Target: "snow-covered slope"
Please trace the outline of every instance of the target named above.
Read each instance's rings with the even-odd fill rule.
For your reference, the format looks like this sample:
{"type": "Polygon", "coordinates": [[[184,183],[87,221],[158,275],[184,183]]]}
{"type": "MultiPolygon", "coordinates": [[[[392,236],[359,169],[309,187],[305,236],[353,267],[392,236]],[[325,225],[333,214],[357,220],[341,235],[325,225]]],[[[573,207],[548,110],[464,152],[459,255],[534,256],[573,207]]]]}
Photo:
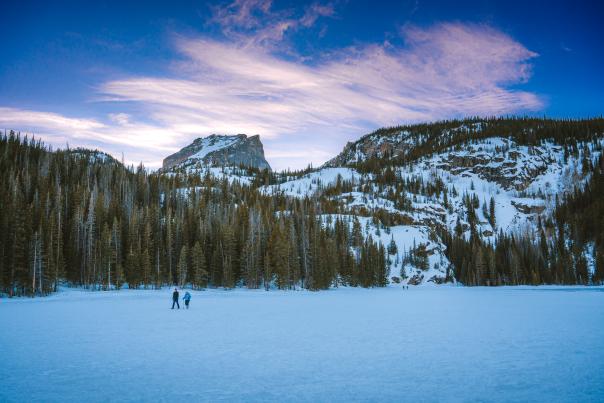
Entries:
{"type": "Polygon", "coordinates": [[[337,218],[347,223],[352,231],[353,222],[358,221],[365,238],[371,237],[375,241],[381,243],[387,247],[387,261],[390,281],[398,283],[402,280],[403,284],[442,284],[449,275],[451,282],[455,281],[451,273],[446,273],[450,263],[444,255],[443,245],[431,238],[431,229],[423,225],[399,225],[387,226],[375,222],[369,217],[353,215],[331,214],[322,215],[323,225],[331,226],[337,218]],[[425,267],[420,268],[415,266],[406,255],[405,252],[413,249],[420,250],[425,254],[425,267]]]}
{"type": "Polygon", "coordinates": [[[493,137],[455,145],[404,164],[387,164],[381,175],[361,173],[350,165],[370,158],[389,159],[396,143],[399,151],[411,153],[400,144],[412,147],[412,142],[406,132],[396,136],[381,137],[377,135],[362,138],[359,144],[348,144],[342,154],[319,169],[304,176],[259,189],[266,194],[280,194],[296,198],[311,197],[336,202],[343,213],[356,216],[361,220],[367,236],[371,234],[386,246],[392,241],[397,245],[399,256],[390,256],[390,277],[402,276],[404,283],[416,284],[430,282],[440,283],[447,277],[448,261],[444,254],[445,247],[438,237],[438,229],[445,228],[450,232],[470,238],[470,220],[484,241],[494,243],[499,232],[510,233],[534,232],[537,228],[538,217],[545,218],[554,210],[556,197],[571,190],[574,185],[584,183],[588,178],[588,173],[582,171],[581,164],[587,149],[592,162],[601,154],[592,144],[579,144],[577,156],[565,155],[563,147],[550,141],[543,141],[536,145],[521,145],[509,138],[493,137]],[[418,254],[426,256],[421,269],[415,260],[404,257],[418,254]],[[382,217],[382,224],[377,226],[371,218],[377,216],[382,217]]]}
{"type": "Polygon", "coordinates": [[[355,182],[362,177],[356,170],[348,168],[323,168],[323,169],[307,174],[299,178],[291,179],[279,184],[261,187],[260,191],[268,195],[281,194],[289,196],[302,198],[306,196],[311,196],[321,189],[332,186],[337,185],[338,181],[346,181],[355,182]]]}

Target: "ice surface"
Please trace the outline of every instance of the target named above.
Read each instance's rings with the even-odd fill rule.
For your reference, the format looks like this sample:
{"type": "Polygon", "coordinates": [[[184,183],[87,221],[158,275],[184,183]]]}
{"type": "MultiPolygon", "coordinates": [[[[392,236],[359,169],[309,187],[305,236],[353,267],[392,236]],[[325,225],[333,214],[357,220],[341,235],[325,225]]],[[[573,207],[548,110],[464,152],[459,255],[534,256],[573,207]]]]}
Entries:
{"type": "Polygon", "coordinates": [[[243,290],[194,292],[190,310],[170,310],[171,291],[126,290],[117,292],[64,291],[47,298],[0,300],[0,402],[47,401],[388,401],[566,401],[583,402],[604,400],[604,293],[602,288],[497,288],[419,287],[404,291],[394,286],[383,289],[361,289],[343,288],[322,292],[292,291],[288,292],[243,290]]]}

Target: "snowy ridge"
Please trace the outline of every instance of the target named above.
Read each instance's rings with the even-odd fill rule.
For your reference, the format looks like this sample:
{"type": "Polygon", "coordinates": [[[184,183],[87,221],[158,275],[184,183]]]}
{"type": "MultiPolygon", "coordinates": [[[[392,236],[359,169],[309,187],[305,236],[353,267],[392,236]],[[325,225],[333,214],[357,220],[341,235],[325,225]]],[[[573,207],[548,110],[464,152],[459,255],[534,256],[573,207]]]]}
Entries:
{"type": "Polygon", "coordinates": [[[312,196],[321,189],[337,184],[338,181],[349,181],[354,182],[359,180],[363,176],[355,170],[350,168],[325,168],[305,175],[300,178],[289,180],[283,183],[275,185],[264,186],[259,189],[262,193],[269,195],[282,194],[287,196],[303,198],[312,196]]]}
{"type": "MultiPolygon", "coordinates": [[[[519,145],[514,140],[502,137],[493,137],[451,147],[444,151],[420,158],[413,163],[394,168],[394,184],[381,184],[373,175],[363,174],[350,167],[332,167],[334,159],[318,170],[279,184],[261,187],[260,191],[268,195],[279,194],[296,198],[315,197],[336,201],[344,213],[356,217],[363,225],[365,235],[381,242],[386,246],[394,240],[400,256],[389,256],[390,277],[400,276],[404,283],[416,284],[439,283],[446,279],[449,263],[444,254],[445,247],[438,238],[436,229],[444,227],[452,233],[460,233],[469,239],[470,233],[468,201],[472,200],[476,217],[474,222],[478,232],[485,241],[495,243],[498,232],[511,233],[535,232],[538,216],[546,217],[554,210],[556,197],[569,191],[577,184],[585,183],[589,177],[581,170],[582,150],[577,157],[565,156],[562,146],[546,141],[534,146],[519,145]],[[412,249],[417,250],[427,257],[427,266],[419,268],[416,262],[403,262],[404,255],[412,249]],[[374,214],[390,217],[391,225],[374,224],[371,218],[374,214]],[[444,184],[445,191],[434,194],[426,189],[444,184]],[[403,193],[398,191],[400,182],[406,184],[403,193]],[[491,198],[494,215],[490,218],[491,198]]],[[[362,140],[374,142],[373,155],[380,155],[381,146],[390,142],[404,142],[408,134],[402,131],[398,136],[382,138],[375,134],[362,140]]],[[[579,144],[578,150],[589,149],[592,162],[601,155],[591,144],[579,144]]],[[[347,161],[353,161],[366,155],[356,154],[347,161]]],[[[354,147],[349,144],[346,148],[351,151],[354,147]]]]}
{"type": "MultiPolygon", "coordinates": [[[[389,159],[405,155],[420,144],[428,139],[428,135],[414,133],[407,129],[403,129],[397,132],[385,134],[380,130],[364,136],[356,142],[349,142],[341,153],[337,156],[325,163],[322,167],[332,167],[343,166],[366,161],[373,158],[382,159],[389,159]]],[[[463,134],[480,132],[482,129],[482,121],[469,124],[463,124],[455,128],[443,130],[442,136],[453,136],[457,134],[463,134]]]]}

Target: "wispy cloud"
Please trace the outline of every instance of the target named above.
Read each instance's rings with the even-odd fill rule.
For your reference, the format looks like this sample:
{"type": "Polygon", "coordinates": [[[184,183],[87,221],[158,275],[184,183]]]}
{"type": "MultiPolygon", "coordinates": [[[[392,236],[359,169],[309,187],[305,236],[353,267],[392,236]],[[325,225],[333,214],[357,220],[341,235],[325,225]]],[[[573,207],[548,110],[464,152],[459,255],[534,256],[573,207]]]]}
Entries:
{"type": "Polygon", "coordinates": [[[52,129],[67,129],[78,132],[80,131],[84,132],[104,128],[103,124],[93,119],[87,119],[69,118],[56,113],[40,112],[10,108],[0,107],[0,123],[8,125],[24,122],[32,122],[35,126],[44,127],[52,129]]]}
{"type": "Polygon", "coordinates": [[[166,128],[160,126],[141,123],[129,123],[127,114],[109,114],[107,124],[95,119],[68,118],[60,114],[12,108],[0,107],[0,126],[8,131],[12,129],[41,138],[47,143],[56,147],[85,147],[104,151],[118,157],[124,152],[126,162],[132,164],[144,163],[150,167],[160,167],[162,158],[178,148],[176,144],[182,142],[183,138],[177,133],[166,132],[166,128]]]}
{"type": "Polygon", "coordinates": [[[291,50],[283,44],[287,34],[312,27],[321,17],[331,17],[335,15],[335,9],[333,3],[313,3],[307,6],[303,10],[287,9],[277,11],[273,10],[272,0],[236,0],[226,5],[220,5],[212,7],[213,14],[209,22],[218,26],[223,35],[230,40],[236,42],[241,46],[250,47],[260,47],[283,53],[287,53],[291,50]]]}
{"type": "Polygon", "coordinates": [[[176,65],[170,77],[134,76],[99,84],[99,95],[117,110],[104,121],[71,119],[50,113],[0,109],[0,124],[23,123],[46,133],[75,130],[73,126],[84,125],[77,132],[78,138],[98,139],[114,148],[124,147],[128,157],[134,147],[153,166],[157,166],[168,151],[183,146],[195,137],[212,133],[244,133],[261,134],[270,163],[276,168],[301,167],[310,162],[317,165],[339,152],[346,141],[358,137],[373,128],[406,122],[424,121],[470,115],[493,115],[538,110],[544,106],[537,94],[515,89],[531,77],[531,60],[538,56],[509,36],[487,25],[456,23],[444,23],[425,28],[407,25],[400,32],[403,45],[395,46],[387,42],[352,46],[315,57],[312,63],[302,62],[303,57],[284,57],[278,46],[288,30],[302,30],[314,25],[319,18],[334,15],[333,5],[313,4],[297,15],[287,10],[273,13],[270,1],[263,0],[237,1],[225,7],[215,8],[212,21],[223,29],[224,38],[175,36],[175,47],[185,60],[176,65]],[[136,106],[140,114],[125,114],[119,110],[123,103],[136,106]]]}

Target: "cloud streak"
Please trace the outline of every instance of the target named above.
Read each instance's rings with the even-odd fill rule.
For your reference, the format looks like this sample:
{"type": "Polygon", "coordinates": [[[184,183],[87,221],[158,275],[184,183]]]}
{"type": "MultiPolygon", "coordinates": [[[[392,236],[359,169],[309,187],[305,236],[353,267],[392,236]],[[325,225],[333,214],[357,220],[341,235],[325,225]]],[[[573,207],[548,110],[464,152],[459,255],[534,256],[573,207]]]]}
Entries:
{"type": "Polygon", "coordinates": [[[212,24],[218,26],[225,37],[246,47],[269,48],[275,51],[285,52],[290,51],[289,47],[284,47],[284,40],[287,34],[312,27],[320,18],[336,16],[334,4],[329,3],[323,4],[313,3],[305,7],[301,15],[294,9],[288,9],[277,11],[272,10],[272,0],[236,0],[229,4],[212,7],[213,16],[208,20],[212,24]]]}
{"type": "Polygon", "coordinates": [[[127,164],[137,164],[141,162],[150,167],[160,167],[161,159],[178,148],[175,144],[184,140],[176,134],[167,133],[162,127],[140,123],[129,124],[127,114],[109,114],[107,124],[95,119],[70,118],[59,114],[46,112],[4,107],[0,107],[0,126],[6,130],[15,130],[41,138],[48,144],[58,147],[83,147],[102,150],[118,157],[124,153],[127,164]]]}
{"type": "Polygon", "coordinates": [[[538,56],[509,36],[487,25],[455,23],[444,23],[425,28],[406,26],[400,32],[402,45],[396,46],[388,42],[352,46],[315,57],[312,63],[302,62],[302,57],[288,57],[275,50],[287,31],[309,28],[320,18],[334,15],[333,6],[310,5],[297,19],[286,12],[272,13],[270,0],[244,1],[239,0],[225,8],[214,10],[213,22],[223,28],[224,39],[176,36],[174,44],[183,61],[176,64],[170,77],[135,76],[101,83],[98,89],[101,100],[114,106],[116,110],[103,121],[91,119],[73,119],[54,114],[1,108],[0,124],[22,124],[41,133],[68,133],[76,139],[99,140],[112,149],[125,148],[129,161],[144,154],[144,162],[157,167],[166,154],[186,144],[196,137],[216,133],[261,134],[270,164],[279,169],[288,167],[299,168],[311,162],[316,166],[340,151],[345,141],[359,137],[367,131],[382,126],[472,115],[495,115],[540,110],[544,103],[537,94],[516,89],[531,78],[531,60],[538,56]],[[124,114],[119,107],[126,105],[135,106],[138,114],[124,114]]]}

